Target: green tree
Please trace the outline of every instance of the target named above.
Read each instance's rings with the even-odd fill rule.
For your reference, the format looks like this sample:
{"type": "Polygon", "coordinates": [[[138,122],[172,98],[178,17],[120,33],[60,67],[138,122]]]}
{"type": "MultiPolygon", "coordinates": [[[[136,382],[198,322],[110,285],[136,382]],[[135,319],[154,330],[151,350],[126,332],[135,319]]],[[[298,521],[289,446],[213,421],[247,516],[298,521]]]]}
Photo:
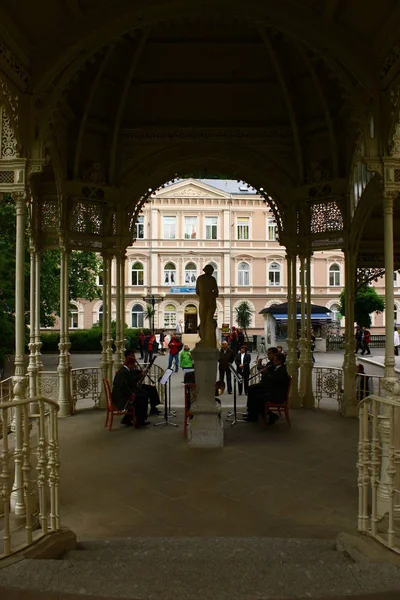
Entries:
{"type": "Polygon", "coordinates": [[[146,304],[146,308],[144,312],[144,319],[149,321],[149,328],[152,329],[152,322],[153,317],[155,314],[155,308],[153,308],[151,304],[146,304]]]}
{"type": "MultiPolygon", "coordinates": [[[[374,312],[383,312],[385,308],[384,299],[377,294],[375,288],[363,284],[357,291],[354,304],[354,317],[355,323],[361,327],[371,327],[372,320],[370,315],[374,312]]],[[[340,295],[340,307],[339,309],[342,316],[346,316],[346,291],[344,287],[340,295]]]]}
{"type": "Polygon", "coordinates": [[[247,342],[248,340],[247,329],[250,325],[253,311],[249,302],[244,300],[235,308],[236,314],[236,321],[239,328],[243,329],[247,342]]]}

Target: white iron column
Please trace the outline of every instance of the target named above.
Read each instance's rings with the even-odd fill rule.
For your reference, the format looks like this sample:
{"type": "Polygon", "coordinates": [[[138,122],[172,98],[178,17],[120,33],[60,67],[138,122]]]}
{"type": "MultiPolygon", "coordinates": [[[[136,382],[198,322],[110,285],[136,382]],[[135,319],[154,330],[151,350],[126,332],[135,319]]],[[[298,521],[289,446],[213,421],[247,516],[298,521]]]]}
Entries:
{"type": "Polygon", "coordinates": [[[29,362],[28,366],[29,382],[29,394],[31,398],[39,395],[37,356],[36,339],[37,339],[36,332],[37,321],[36,316],[36,296],[39,292],[36,287],[37,282],[36,273],[37,263],[36,259],[37,251],[32,239],[31,241],[30,250],[30,321],[29,362]]]}
{"type": "Polygon", "coordinates": [[[356,363],[355,359],[354,320],[354,306],[356,290],[356,256],[354,250],[347,248],[344,253],[345,261],[345,287],[346,291],[345,306],[346,311],[345,316],[345,346],[343,368],[343,375],[344,379],[343,384],[343,398],[341,408],[341,413],[346,417],[356,417],[358,413],[356,393],[356,363]]]}
{"type": "MultiPolygon", "coordinates": [[[[400,406],[399,385],[395,373],[395,362],[393,344],[394,321],[393,316],[394,296],[393,279],[391,275],[394,271],[393,246],[393,196],[390,192],[386,192],[384,198],[384,247],[385,269],[385,299],[386,311],[385,334],[386,338],[385,347],[385,362],[383,386],[385,397],[398,401],[400,406]]],[[[390,501],[393,501],[394,487],[389,471],[396,467],[389,462],[390,448],[390,416],[391,410],[389,406],[385,406],[378,427],[381,438],[382,452],[381,469],[377,494],[377,509],[378,517],[383,517],[389,510],[390,501]]]]}
{"type": "MultiPolygon", "coordinates": [[[[102,338],[101,342],[102,348],[100,363],[100,367],[103,379],[108,379],[108,371],[107,348],[107,323],[106,314],[108,302],[108,294],[109,290],[107,284],[107,278],[106,274],[108,266],[107,254],[103,253],[103,292],[102,338]]],[[[105,409],[106,407],[106,399],[104,387],[102,384],[99,405],[99,407],[105,409]]]]}
{"type": "Polygon", "coordinates": [[[117,367],[121,366],[124,360],[125,338],[125,254],[124,252],[117,255],[116,262],[116,339],[115,343],[116,347],[115,362],[117,367]]]}
{"type": "Polygon", "coordinates": [[[303,400],[305,393],[305,388],[306,384],[305,377],[306,349],[306,301],[305,278],[305,261],[304,254],[299,255],[300,265],[300,277],[301,299],[301,325],[299,345],[300,351],[299,368],[300,372],[299,395],[303,400]]]}
{"type": "Polygon", "coordinates": [[[309,252],[305,258],[306,280],[305,284],[306,288],[306,311],[307,315],[306,324],[306,340],[307,340],[305,352],[305,363],[304,367],[305,375],[305,392],[303,398],[303,408],[315,408],[315,401],[312,378],[313,365],[311,343],[311,327],[312,323],[311,318],[311,255],[309,252]]]}
{"type": "MultiPolygon", "coordinates": [[[[25,287],[24,283],[25,275],[25,228],[26,206],[25,193],[13,194],[16,207],[16,262],[15,285],[15,371],[13,379],[13,400],[17,401],[24,400],[26,396],[27,382],[25,375],[25,363],[24,359],[25,341],[25,287]]],[[[13,426],[15,438],[15,446],[14,455],[15,471],[11,501],[11,508],[18,517],[26,514],[23,483],[23,455],[22,451],[23,445],[22,412],[19,406],[15,411],[13,426]]]]}
{"type": "Polygon", "coordinates": [[[66,248],[62,246],[60,248],[60,332],[59,355],[59,364],[57,369],[59,385],[59,401],[60,409],[59,414],[62,418],[71,414],[70,389],[69,380],[70,375],[69,354],[69,338],[68,334],[69,316],[69,281],[68,272],[69,256],[66,248]]]}
{"type": "MultiPolygon", "coordinates": [[[[107,259],[108,267],[107,265],[106,279],[105,284],[108,289],[107,296],[106,308],[104,313],[103,314],[103,322],[107,322],[107,368],[108,378],[111,383],[113,379],[113,355],[112,348],[113,344],[112,331],[112,262],[113,258],[112,254],[108,254],[107,259]]],[[[102,310],[104,311],[104,305],[102,310]]]]}
{"type": "Polygon", "coordinates": [[[301,407],[301,400],[298,391],[298,369],[297,346],[297,316],[296,293],[296,252],[288,250],[286,255],[287,263],[288,298],[288,332],[287,343],[288,347],[287,360],[287,367],[289,375],[292,377],[292,382],[290,396],[290,407],[297,408],[301,407]]]}

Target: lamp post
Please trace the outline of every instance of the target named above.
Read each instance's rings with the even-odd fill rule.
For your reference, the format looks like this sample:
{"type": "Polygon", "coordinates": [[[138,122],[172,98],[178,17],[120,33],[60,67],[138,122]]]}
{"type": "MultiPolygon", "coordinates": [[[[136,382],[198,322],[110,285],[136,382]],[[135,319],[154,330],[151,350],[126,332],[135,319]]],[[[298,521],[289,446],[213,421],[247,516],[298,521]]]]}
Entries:
{"type": "Polygon", "coordinates": [[[148,294],[144,293],[142,295],[143,300],[148,304],[152,306],[152,325],[151,329],[154,334],[155,324],[155,307],[156,303],[161,302],[165,297],[165,293],[161,293],[158,295],[152,294],[146,295],[148,294]]]}

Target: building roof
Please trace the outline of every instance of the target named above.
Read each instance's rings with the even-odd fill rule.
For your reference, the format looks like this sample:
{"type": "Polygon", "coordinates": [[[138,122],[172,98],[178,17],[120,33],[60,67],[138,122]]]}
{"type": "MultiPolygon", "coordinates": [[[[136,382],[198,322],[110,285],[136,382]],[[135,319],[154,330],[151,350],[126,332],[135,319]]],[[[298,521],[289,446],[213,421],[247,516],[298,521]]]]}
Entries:
{"type": "MultiPolygon", "coordinates": [[[[236,180],[222,179],[195,179],[193,180],[219,190],[228,194],[237,195],[257,195],[257,192],[254,188],[247,184],[236,180]]],[[[179,179],[169,183],[166,187],[185,181],[185,179],[179,179]]]]}

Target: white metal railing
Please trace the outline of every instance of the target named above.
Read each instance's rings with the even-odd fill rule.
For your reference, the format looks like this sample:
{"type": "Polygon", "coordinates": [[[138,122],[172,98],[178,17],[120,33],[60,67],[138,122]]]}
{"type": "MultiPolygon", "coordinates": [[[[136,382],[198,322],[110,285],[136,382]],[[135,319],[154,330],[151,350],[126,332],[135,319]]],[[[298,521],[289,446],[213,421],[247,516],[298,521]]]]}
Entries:
{"type": "Polygon", "coordinates": [[[317,408],[320,408],[321,401],[330,401],[334,400],[337,404],[338,410],[340,409],[343,391],[343,369],[339,368],[326,367],[322,366],[314,366],[312,371],[313,389],[317,408]]]}
{"type": "Polygon", "coordinates": [[[359,405],[359,418],[358,469],[358,486],[359,492],[358,515],[358,530],[373,537],[378,541],[400,554],[400,403],[390,398],[382,398],[375,395],[371,395],[361,401],[359,405]]]}
{"type": "Polygon", "coordinates": [[[29,546],[43,536],[60,530],[59,489],[59,450],[57,413],[60,407],[52,400],[40,397],[23,400],[0,402],[0,415],[3,423],[12,423],[10,433],[4,433],[0,439],[0,559],[29,546]]]}
{"type": "Polygon", "coordinates": [[[72,404],[71,410],[74,414],[76,411],[76,405],[79,400],[89,400],[93,402],[93,407],[98,407],[101,388],[101,368],[77,368],[75,369],[71,369],[71,382],[72,404]]]}

